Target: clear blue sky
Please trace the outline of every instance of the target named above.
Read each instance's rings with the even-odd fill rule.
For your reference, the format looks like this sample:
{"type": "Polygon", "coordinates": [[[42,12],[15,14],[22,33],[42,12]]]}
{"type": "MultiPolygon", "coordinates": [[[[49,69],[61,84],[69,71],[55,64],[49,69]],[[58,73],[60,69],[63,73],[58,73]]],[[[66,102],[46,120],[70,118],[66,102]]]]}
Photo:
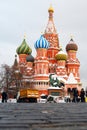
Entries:
{"type": "Polygon", "coordinates": [[[35,56],[35,52],[34,45],[35,41],[40,37],[42,31],[43,33],[47,24],[48,18],[48,9],[51,3],[53,7],[55,12],[54,13],[54,20],[57,31],[59,35],[60,44],[62,45],[64,52],[65,50],[66,44],[70,41],[70,36],[72,33],[74,41],[77,43],[79,49],[77,53],[77,56],[80,61],[81,64],[80,69],[81,81],[83,82],[83,86],[87,86],[87,78],[86,74],[87,70],[87,48],[87,0],[13,0],[0,0],[0,65],[5,63],[9,65],[12,65],[14,61],[14,56],[16,53],[16,49],[21,43],[24,37],[25,32],[26,34],[26,40],[32,49],[32,55],[35,56]]]}

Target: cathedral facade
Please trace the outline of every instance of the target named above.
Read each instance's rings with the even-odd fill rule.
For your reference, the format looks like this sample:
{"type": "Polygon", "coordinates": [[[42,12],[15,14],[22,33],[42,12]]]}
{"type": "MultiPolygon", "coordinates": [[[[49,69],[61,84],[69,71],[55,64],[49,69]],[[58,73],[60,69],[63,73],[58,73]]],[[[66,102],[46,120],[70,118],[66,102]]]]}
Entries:
{"type": "Polygon", "coordinates": [[[40,37],[35,43],[34,46],[36,50],[36,55],[34,58],[32,55],[32,50],[26,42],[26,40],[24,37],[22,44],[17,48],[16,53],[17,51],[19,61],[18,62],[18,66],[20,71],[23,75],[22,83],[23,81],[22,87],[27,88],[38,89],[40,94],[44,94],[48,95],[48,90],[50,86],[49,79],[49,75],[52,74],[57,75],[57,76],[59,80],[60,81],[64,83],[64,87],[65,95],[67,95],[67,91],[70,87],[70,89],[77,88],[79,92],[81,90],[80,73],[79,71],[80,67],[80,63],[76,55],[78,50],[78,46],[77,46],[72,37],[66,46],[66,52],[65,54],[60,46],[58,34],[56,28],[54,24],[53,13],[54,15],[54,10],[51,6],[48,10],[49,15],[48,22],[46,28],[44,32],[40,37]]]}

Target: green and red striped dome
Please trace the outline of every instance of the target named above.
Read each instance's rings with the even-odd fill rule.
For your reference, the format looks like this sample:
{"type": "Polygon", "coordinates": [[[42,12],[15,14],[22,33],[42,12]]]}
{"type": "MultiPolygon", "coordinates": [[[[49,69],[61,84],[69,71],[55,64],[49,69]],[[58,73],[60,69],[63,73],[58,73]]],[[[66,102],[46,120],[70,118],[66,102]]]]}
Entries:
{"type": "Polygon", "coordinates": [[[21,45],[17,48],[16,52],[18,53],[16,54],[31,54],[32,50],[31,49],[26,42],[26,40],[24,39],[21,45]]]}

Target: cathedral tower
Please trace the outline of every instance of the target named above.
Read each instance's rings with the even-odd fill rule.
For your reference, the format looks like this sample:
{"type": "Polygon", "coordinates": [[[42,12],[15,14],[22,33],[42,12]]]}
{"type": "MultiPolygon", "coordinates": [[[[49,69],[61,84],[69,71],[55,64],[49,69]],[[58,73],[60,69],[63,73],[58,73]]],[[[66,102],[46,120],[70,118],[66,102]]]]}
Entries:
{"type": "Polygon", "coordinates": [[[47,56],[47,50],[49,46],[49,44],[47,40],[41,35],[41,37],[36,41],[35,46],[37,53],[34,64],[35,64],[35,72],[34,79],[35,85],[34,85],[36,89],[38,89],[41,95],[43,93],[46,94],[47,94],[47,89],[49,85],[49,75],[47,74],[49,74],[48,70],[49,66],[49,62],[47,56]]]}
{"type": "Polygon", "coordinates": [[[25,37],[22,43],[17,49],[16,51],[19,57],[19,64],[20,70],[23,74],[24,70],[26,63],[26,57],[31,54],[32,50],[31,49],[26,42],[25,37]]]}
{"type": "Polygon", "coordinates": [[[50,66],[49,66],[51,70],[51,66],[53,68],[55,65],[56,61],[55,56],[58,52],[59,48],[59,40],[58,36],[54,23],[53,16],[54,10],[51,5],[49,9],[48,8],[49,17],[47,26],[44,33],[44,37],[47,39],[50,44],[49,43],[49,47],[47,51],[47,58],[48,56],[50,66]]]}
{"type": "Polygon", "coordinates": [[[63,52],[62,47],[59,52],[60,53],[57,53],[55,57],[57,61],[57,65],[56,72],[58,76],[59,77],[63,77],[61,78],[67,79],[67,75],[66,66],[67,54],[63,52]]]}
{"type": "Polygon", "coordinates": [[[72,73],[77,81],[80,82],[80,78],[79,71],[80,63],[77,57],[76,56],[76,55],[78,48],[77,44],[74,42],[72,38],[71,38],[70,42],[67,44],[66,48],[67,54],[68,56],[66,65],[67,69],[67,74],[69,77],[70,73],[72,73]]]}

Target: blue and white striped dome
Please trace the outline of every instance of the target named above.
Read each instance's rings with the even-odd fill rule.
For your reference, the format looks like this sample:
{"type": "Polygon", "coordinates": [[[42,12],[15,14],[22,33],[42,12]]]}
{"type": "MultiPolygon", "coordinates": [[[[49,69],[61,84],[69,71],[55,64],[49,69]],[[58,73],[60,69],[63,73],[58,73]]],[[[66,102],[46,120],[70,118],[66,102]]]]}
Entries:
{"type": "Polygon", "coordinates": [[[41,48],[45,48],[46,50],[49,46],[49,42],[41,35],[41,37],[36,41],[34,46],[35,46],[36,49],[41,48]]]}

